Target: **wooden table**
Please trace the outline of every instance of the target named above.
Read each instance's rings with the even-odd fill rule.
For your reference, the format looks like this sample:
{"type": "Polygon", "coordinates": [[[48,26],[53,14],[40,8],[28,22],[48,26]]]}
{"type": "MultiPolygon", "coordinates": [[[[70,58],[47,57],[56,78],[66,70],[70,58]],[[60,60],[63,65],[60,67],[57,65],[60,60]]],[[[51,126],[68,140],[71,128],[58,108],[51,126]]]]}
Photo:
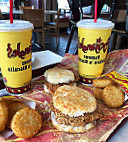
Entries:
{"type": "MultiPolygon", "coordinates": [[[[23,16],[23,10],[17,10],[15,9],[13,10],[14,19],[22,19],[23,16]]],[[[56,10],[44,10],[45,17],[46,17],[46,15],[50,15],[51,17],[53,17],[53,15],[56,15],[57,14],[57,11],[56,10]]],[[[3,16],[9,15],[9,9],[5,11],[1,11],[1,12],[3,16]]],[[[51,18],[51,20],[54,18],[51,18]]],[[[45,18],[46,19],[46,18],[45,18]]],[[[45,21],[46,21],[46,20],[45,21]]]]}

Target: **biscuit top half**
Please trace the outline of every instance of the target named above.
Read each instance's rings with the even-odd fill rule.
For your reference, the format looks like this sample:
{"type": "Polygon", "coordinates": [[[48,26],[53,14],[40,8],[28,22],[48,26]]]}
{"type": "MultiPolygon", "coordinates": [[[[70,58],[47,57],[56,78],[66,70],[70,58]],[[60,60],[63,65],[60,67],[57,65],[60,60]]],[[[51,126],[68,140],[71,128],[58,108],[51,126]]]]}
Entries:
{"type": "Polygon", "coordinates": [[[53,99],[53,103],[54,107],[66,115],[69,115],[71,117],[77,117],[83,115],[85,114],[83,113],[89,113],[93,112],[96,108],[97,107],[97,103],[95,98],[92,94],[85,90],[81,89],[81,88],[68,85],[64,85],[64,86],[59,87],[54,94],[53,99]]]}
{"type": "Polygon", "coordinates": [[[46,70],[45,74],[44,72],[45,79],[46,77],[47,82],[54,84],[65,83],[69,83],[70,81],[74,81],[75,79],[74,73],[71,71],[67,69],[54,68],[46,70]]]}

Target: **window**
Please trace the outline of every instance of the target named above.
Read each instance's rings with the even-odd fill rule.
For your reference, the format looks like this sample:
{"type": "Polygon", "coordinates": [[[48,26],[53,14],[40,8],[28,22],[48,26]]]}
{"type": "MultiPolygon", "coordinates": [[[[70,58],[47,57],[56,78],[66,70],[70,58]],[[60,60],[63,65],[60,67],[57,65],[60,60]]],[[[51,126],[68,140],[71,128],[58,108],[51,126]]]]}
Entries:
{"type": "Polygon", "coordinates": [[[65,9],[69,10],[69,8],[70,10],[69,5],[67,0],[57,0],[58,4],[58,8],[63,9],[64,9],[67,10],[65,9]]]}
{"type": "Polygon", "coordinates": [[[9,0],[0,0],[0,7],[3,6],[7,6],[9,2],[9,0]]]}
{"type": "Polygon", "coordinates": [[[110,12],[110,7],[109,6],[105,4],[103,7],[101,12],[103,13],[107,13],[110,12]]]}
{"type": "Polygon", "coordinates": [[[0,7],[1,11],[7,11],[5,10],[9,8],[9,0],[0,0],[0,7]]]}

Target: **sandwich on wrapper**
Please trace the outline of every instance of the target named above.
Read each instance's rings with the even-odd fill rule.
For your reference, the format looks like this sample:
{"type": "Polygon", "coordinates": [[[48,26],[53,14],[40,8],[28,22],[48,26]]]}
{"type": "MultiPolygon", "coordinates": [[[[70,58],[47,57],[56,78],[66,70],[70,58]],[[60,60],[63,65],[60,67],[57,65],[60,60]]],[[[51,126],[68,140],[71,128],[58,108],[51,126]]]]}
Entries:
{"type": "Polygon", "coordinates": [[[68,85],[64,85],[64,86],[59,87],[54,94],[53,99],[51,103],[51,118],[53,126],[54,126],[60,131],[62,131],[74,133],[83,132],[87,131],[92,128],[96,125],[96,121],[102,117],[103,117],[102,111],[97,109],[97,102],[95,98],[92,94],[85,90],[80,88],[68,85]]]}
{"type": "Polygon", "coordinates": [[[49,69],[45,71],[44,76],[45,76],[45,80],[46,80],[44,84],[44,88],[45,92],[47,92],[54,93],[58,87],[59,87],[65,84],[76,86],[76,81],[80,80],[79,79],[79,77],[75,77],[74,73],[70,70],[66,69],[58,68],[59,67],[56,67],[49,69]]]}

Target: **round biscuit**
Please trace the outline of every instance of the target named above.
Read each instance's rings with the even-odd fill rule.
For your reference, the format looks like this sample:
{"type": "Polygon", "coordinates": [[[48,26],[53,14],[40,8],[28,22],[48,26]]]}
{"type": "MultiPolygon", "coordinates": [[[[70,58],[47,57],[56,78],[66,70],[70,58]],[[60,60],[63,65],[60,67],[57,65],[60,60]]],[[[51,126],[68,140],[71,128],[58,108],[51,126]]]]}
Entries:
{"type": "Polygon", "coordinates": [[[101,88],[94,88],[94,95],[97,99],[102,100],[103,89],[101,88]]]}
{"type": "Polygon", "coordinates": [[[91,113],[92,112],[96,109],[97,105],[96,99],[95,98],[91,93],[86,90],[82,89],[78,87],[68,85],[64,85],[60,87],[59,87],[54,94],[53,99],[53,103],[54,107],[66,115],[68,114],[71,117],[76,117],[82,115],[84,114],[82,113],[87,113],[87,112],[91,113]]]}
{"type": "Polygon", "coordinates": [[[47,82],[54,84],[65,83],[69,83],[70,81],[74,81],[75,79],[74,73],[70,70],[66,69],[64,69],[53,67],[55,68],[53,68],[46,70],[45,74],[44,72],[45,79],[46,77],[47,82]]]}
{"type": "Polygon", "coordinates": [[[93,82],[93,86],[96,87],[103,88],[108,86],[109,85],[113,85],[114,83],[114,82],[111,78],[107,77],[100,77],[102,78],[94,79],[93,82]]]}
{"type": "Polygon", "coordinates": [[[113,85],[110,85],[108,86],[103,89],[103,93],[102,98],[106,105],[112,108],[116,108],[121,106],[124,102],[125,100],[125,96],[124,95],[120,90],[120,89],[113,85]]]}
{"type": "Polygon", "coordinates": [[[37,134],[40,129],[41,129],[42,125],[42,118],[40,114],[39,115],[38,111],[35,110],[28,107],[21,109],[15,113],[15,114],[12,119],[11,124],[11,128],[14,133],[17,137],[26,138],[30,138],[37,134]]]}
{"type": "Polygon", "coordinates": [[[10,125],[12,118],[16,112],[23,108],[28,107],[24,104],[19,102],[15,102],[11,104],[8,106],[8,116],[7,127],[10,128],[10,125]]]}
{"type": "Polygon", "coordinates": [[[8,109],[4,102],[0,102],[0,132],[4,130],[5,129],[8,117],[8,109]]]}

